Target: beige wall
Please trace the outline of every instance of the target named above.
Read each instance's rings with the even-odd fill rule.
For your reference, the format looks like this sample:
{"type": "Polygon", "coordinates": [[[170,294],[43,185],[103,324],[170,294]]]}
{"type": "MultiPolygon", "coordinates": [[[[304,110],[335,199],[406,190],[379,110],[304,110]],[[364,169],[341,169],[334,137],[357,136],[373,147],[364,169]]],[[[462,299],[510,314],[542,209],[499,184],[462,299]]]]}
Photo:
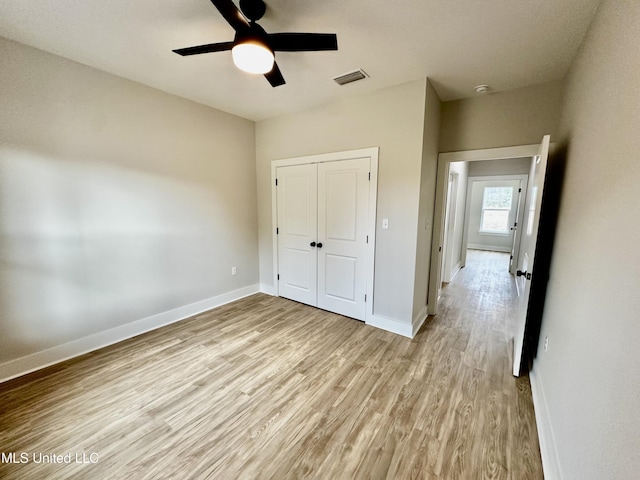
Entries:
{"type": "Polygon", "coordinates": [[[533,144],[539,143],[545,134],[551,134],[553,142],[557,135],[563,89],[563,82],[553,82],[544,84],[503,92],[443,103],[439,151],[444,152],[533,144]]]}
{"type": "Polygon", "coordinates": [[[306,110],[302,112],[262,121],[256,124],[256,147],[260,263],[260,281],[264,291],[273,291],[272,223],[270,165],[273,160],[316,154],[380,146],[375,264],[374,313],[409,324],[412,318],[417,230],[425,105],[426,78],[354,98],[306,110]],[[389,219],[389,230],[382,230],[380,223],[383,218],[389,219]]]}
{"type": "Polygon", "coordinates": [[[539,386],[537,405],[547,407],[549,431],[542,431],[543,441],[555,441],[558,463],[564,480],[637,479],[640,466],[640,347],[640,214],[640,51],[637,40],[640,29],[640,4],[635,0],[604,0],[570,71],[562,124],[562,139],[568,142],[567,164],[541,337],[549,336],[548,352],[540,346],[532,376],[539,386]]]}
{"type": "Polygon", "coordinates": [[[22,45],[0,38],[0,363],[172,309],[258,283],[254,142],[253,123],[22,45]],[[236,277],[229,275],[233,264],[239,269],[236,277]]]}
{"type": "Polygon", "coordinates": [[[417,232],[413,311],[412,317],[414,323],[421,320],[426,314],[431,247],[436,181],[438,154],[438,143],[440,124],[441,102],[431,83],[427,81],[424,119],[423,144],[419,204],[417,223],[417,232]]]}

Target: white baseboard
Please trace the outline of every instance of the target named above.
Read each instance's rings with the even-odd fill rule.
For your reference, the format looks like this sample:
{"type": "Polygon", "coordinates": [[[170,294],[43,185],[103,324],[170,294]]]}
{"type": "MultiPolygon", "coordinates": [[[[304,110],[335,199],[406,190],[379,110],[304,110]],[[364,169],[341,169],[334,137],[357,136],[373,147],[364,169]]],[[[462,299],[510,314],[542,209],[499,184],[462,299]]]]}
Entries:
{"type": "Polygon", "coordinates": [[[548,408],[543,386],[539,376],[536,373],[535,365],[529,375],[531,386],[536,421],[544,475],[545,480],[561,480],[562,478],[553,431],[550,421],[548,408]]]}
{"type": "Polygon", "coordinates": [[[379,315],[373,315],[365,321],[366,324],[381,329],[410,338],[413,338],[413,324],[402,322],[379,315]]]}
{"type": "Polygon", "coordinates": [[[0,383],[64,361],[119,342],[141,334],[191,317],[220,306],[259,292],[259,285],[256,284],[233,291],[141,319],[100,332],[85,337],[0,364],[0,383]]]}
{"type": "MultiPolygon", "coordinates": [[[[425,306],[411,324],[406,323],[386,317],[378,315],[372,315],[366,320],[365,324],[410,338],[413,338],[426,319],[427,315],[427,307],[425,306]]],[[[274,287],[270,285],[260,284],[260,292],[266,294],[276,296],[275,289],[274,287]]]]}
{"type": "Polygon", "coordinates": [[[506,253],[510,253],[511,251],[511,247],[494,246],[479,244],[468,244],[467,248],[470,249],[477,250],[490,251],[494,251],[506,253]]]}
{"type": "Polygon", "coordinates": [[[453,269],[450,280],[452,282],[455,277],[460,271],[462,267],[461,262],[458,262],[454,268],[453,269]]]}

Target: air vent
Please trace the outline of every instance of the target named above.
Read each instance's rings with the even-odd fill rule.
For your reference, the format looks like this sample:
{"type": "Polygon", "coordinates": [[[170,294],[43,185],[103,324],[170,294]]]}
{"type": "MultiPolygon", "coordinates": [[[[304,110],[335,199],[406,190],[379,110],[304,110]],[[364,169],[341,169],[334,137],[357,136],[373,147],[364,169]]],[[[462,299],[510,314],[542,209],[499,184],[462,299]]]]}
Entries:
{"type": "Polygon", "coordinates": [[[367,78],[369,76],[361,69],[354,71],[334,78],[333,80],[340,85],[343,85],[357,81],[367,78]]]}

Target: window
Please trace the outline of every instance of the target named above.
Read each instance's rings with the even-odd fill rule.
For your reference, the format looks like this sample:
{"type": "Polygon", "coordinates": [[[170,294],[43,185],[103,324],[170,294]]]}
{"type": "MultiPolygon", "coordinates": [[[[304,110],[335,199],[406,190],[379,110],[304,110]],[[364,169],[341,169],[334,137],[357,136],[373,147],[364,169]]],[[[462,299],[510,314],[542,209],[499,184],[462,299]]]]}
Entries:
{"type": "Polygon", "coordinates": [[[482,211],[480,229],[480,233],[497,234],[509,234],[509,216],[511,209],[513,193],[513,187],[485,187],[483,194],[482,211]]]}

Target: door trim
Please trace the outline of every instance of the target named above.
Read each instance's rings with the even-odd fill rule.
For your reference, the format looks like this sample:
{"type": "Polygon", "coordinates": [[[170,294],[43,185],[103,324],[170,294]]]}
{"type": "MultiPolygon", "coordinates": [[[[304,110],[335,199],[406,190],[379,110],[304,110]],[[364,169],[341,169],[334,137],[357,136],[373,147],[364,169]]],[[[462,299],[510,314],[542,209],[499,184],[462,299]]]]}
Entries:
{"type": "Polygon", "coordinates": [[[443,245],[444,223],[444,211],[446,200],[447,181],[449,176],[449,163],[463,161],[476,161],[533,157],[539,154],[539,144],[526,145],[441,153],[438,156],[438,160],[432,242],[428,294],[428,315],[437,315],[438,305],[439,286],[442,282],[441,273],[442,252],[438,251],[443,245]]]}
{"type": "Polygon", "coordinates": [[[362,158],[370,158],[369,207],[367,223],[367,231],[368,239],[366,259],[366,299],[365,322],[369,323],[373,316],[373,308],[374,300],[373,296],[374,288],[375,271],[374,267],[375,255],[376,214],[377,202],[378,165],[379,147],[368,148],[297,157],[271,161],[272,233],[273,279],[275,296],[279,296],[278,269],[278,240],[276,229],[278,224],[277,209],[277,198],[276,175],[278,167],[307,164],[313,164],[362,158]]]}
{"type": "Polygon", "coordinates": [[[455,239],[455,229],[456,219],[459,213],[457,206],[459,174],[455,172],[450,172],[448,176],[445,209],[445,224],[443,242],[443,258],[441,270],[442,281],[446,283],[450,282],[452,278],[452,259],[453,243],[455,239]]]}

